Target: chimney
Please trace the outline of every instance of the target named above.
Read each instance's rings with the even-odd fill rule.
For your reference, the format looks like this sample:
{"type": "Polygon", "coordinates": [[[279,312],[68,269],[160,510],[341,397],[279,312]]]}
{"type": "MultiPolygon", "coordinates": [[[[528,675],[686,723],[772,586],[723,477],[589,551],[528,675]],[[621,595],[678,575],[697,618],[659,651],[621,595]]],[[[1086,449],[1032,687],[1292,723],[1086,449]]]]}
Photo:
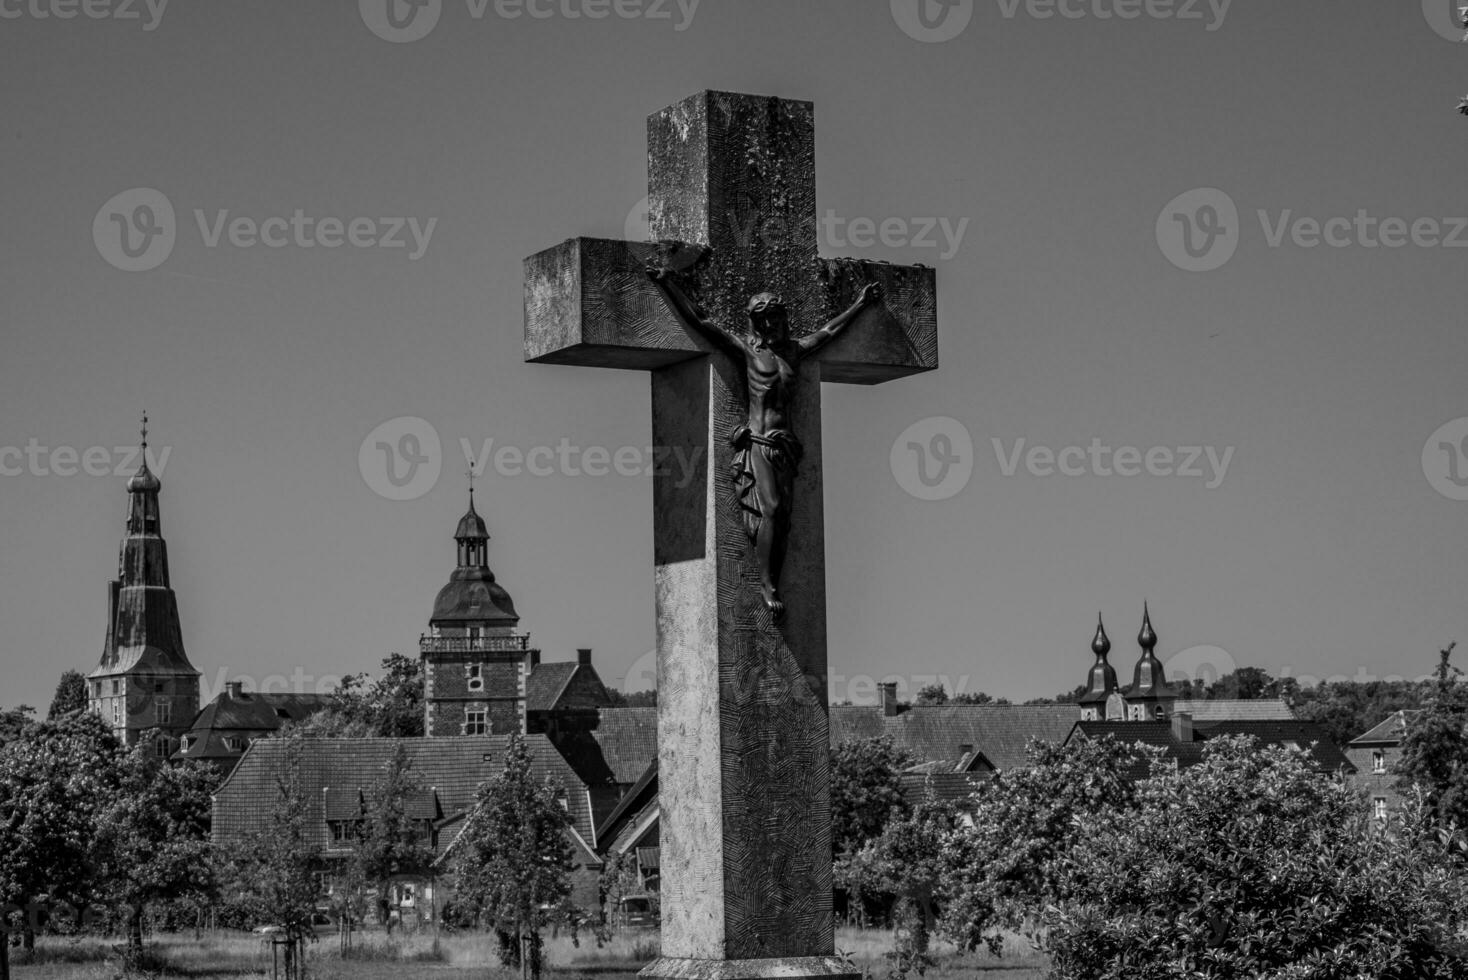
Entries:
{"type": "Polygon", "coordinates": [[[887,682],[879,685],[881,707],[883,716],[889,718],[898,716],[897,683],[893,682],[887,682]]]}
{"type": "Polygon", "coordinates": [[[540,665],[540,661],[541,651],[537,649],[533,649],[528,652],[528,669],[533,670],[540,665]]]}
{"type": "Polygon", "coordinates": [[[592,662],[592,648],[581,648],[577,650],[577,661],[579,665],[590,666],[592,662]]]}
{"type": "Polygon", "coordinates": [[[1191,743],[1193,739],[1193,719],[1191,713],[1180,712],[1172,714],[1172,733],[1175,740],[1182,743],[1191,743]]]}
{"type": "Polygon", "coordinates": [[[959,747],[959,752],[960,758],[971,755],[974,749],[974,745],[971,743],[962,743],[959,747]]]}
{"type": "Polygon", "coordinates": [[[238,680],[227,682],[226,687],[227,695],[229,699],[238,701],[243,699],[243,682],[238,680]]]}

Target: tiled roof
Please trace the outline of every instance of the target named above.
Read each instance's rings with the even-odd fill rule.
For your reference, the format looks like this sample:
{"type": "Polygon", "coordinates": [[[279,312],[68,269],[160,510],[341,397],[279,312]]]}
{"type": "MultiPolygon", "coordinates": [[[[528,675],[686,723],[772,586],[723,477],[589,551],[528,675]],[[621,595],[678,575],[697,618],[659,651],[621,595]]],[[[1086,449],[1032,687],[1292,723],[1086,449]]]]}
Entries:
{"type": "Polygon", "coordinates": [[[1279,699],[1259,699],[1253,700],[1222,699],[1218,700],[1178,700],[1174,706],[1174,713],[1190,713],[1195,722],[1236,721],[1252,720],[1257,721],[1294,721],[1298,718],[1285,702],[1279,699]]]}
{"type": "MultiPolygon", "coordinates": [[[[1317,723],[1297,720],[1288,721],[1233,720],[1214,722],[1194,729],[1192,742],[1180,742],[1174,737],[1172,723],[1168,721],[1122,722],[1090,721],[1076,723],[1075,732],[1089,738],[1103,738],[1109,735],[1120,741],[1158,746],[1166,750],[1167,756],[1185,767],[1202,762],[1204,743],[1210,739],[1234,735],[1251,735],[1262,745],[1282,745],[1291,743],[1309,752],[1317,769],[1324,772],[1334,772],[1342,768],[1354,768],[1341,750],[1317,723]]],[[[1134,775],[1146,775],[1146,764],[1137,766],[1134,775]]]]}
{"type": "MultiPolygon", "coordinates": [[[[307,803],[306,826],[310,841],[324,850],[331,839],[326,821],[349,806],[358,792],[367,793],[389,763],[397,743],[405,746],[414,772],[428,791],[412,808],[421,815],[438,814],[443,827],[438,840],[440,857],[459,831],[463,815],[471,808],[479,785],[499,773],[510,736],[468,736],[425,739],[303,739],[299,775],[307,803]]],[[[215,841],[237,839],[267,827],[278,797],[277,778],[285,770],[289,740],[263,739],[253,744],[214,796],[213,829],[215,841]]],[[[536,778],[549,777],[564,787],[577,832],[586,840],[592,840],[591,817],[585,789],[567,763],[543,735],[529,735],[527,739],[536,778]]]]}
{"type": "Polygon", "coordinates": [[[832,745],[885,735],[923,761],[961,758],[963,745],[971,745],[1000,770],[1026,765],[1026,745],[1031,738],[1062,743],[1080,717],[1080,708],[1073,704],[1056,705],[945,705],[908,707],[892,718],[884,717],[880,706],[833,706],[830,710],[830,728],[832,745]]]}
{"type": "Polygon", "coordinates": [[[635,783],[657,755],[657,707],[632,707],[628,708],[605,708],[601,710],[598,724],[591,734],[600,747],[602,756],[617,783],[627,785],[635,783]]]}
{"type": "Polygon", "coordinates": [[[188,748],[175,753],[175,759],[216,759],[238,757],[242,749],[229,749],[224,741],[226,737],[247,737],[273,734],[287,721],[303,721],[311,715],[333,705],[332,695],[306,694],[267,694],[246,692],[236,699],[223,692],[207,705],[194,720],[186,736],[188,748]]]}
{"type": "Polygon", "coordinates": [[[966,801],[980,786],[993,778],[991,773],[948,772],[936,773],[907,772],[900,776],[903,796],[912,804],[924,800],[935,800],[955,802],[966,801]]]}
{"type": "Polygon", "coordinates": [[[526,707],[528,711],[548,711],[554,708],[562,693],[570,683],[581,665],[574,661],[569,662],[549,662],[537,664],[529,673],[526,680],[526,707]]]}
{"type": "Polygon", "coordinates": [[[1400,742],[1405,733],[1408,722],[1420,714],[1420,710],[1405,710],[1394,712],[1379,724],[1352,740],[1350,745],[1395,744],[1400,742]]]}

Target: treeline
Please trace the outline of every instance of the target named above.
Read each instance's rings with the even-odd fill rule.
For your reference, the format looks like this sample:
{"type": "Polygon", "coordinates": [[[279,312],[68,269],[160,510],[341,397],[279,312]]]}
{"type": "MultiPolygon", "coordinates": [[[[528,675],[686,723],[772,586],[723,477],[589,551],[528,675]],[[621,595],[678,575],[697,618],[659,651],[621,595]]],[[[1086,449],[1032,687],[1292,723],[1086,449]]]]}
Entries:
{"type": "Polygon", "coordinates": [[[986,947],[998,953],[1003,933],[1019,933],[1048,955],[1057,980],[1133,977],[1290,977],[1294,980],[1455,978],[1468,975],[1468,692],[1447,648],[1431,683],[1415,686],[1424,710],[1408,726],[1398,778],[1406,803],[1385,821],[1376,820],[1363,793],[1337,774],[1315,771],[1309,754],[1284,748],[1262,749],[1244,737],[1211,739],[1201,764],[1179,770],[1153,748],[1104,739],[1067,745],[1031,744],[1029,766],[997,774],[962,805],[929,796],[913,800],[902,796],[901,771],[914,761],[885,738],[842,746],[832,761],[836,876],[856,916],[880,916],[895,927],[894,976],[926,969],[930,934],[938,931],[964,948],[986,947]]]}

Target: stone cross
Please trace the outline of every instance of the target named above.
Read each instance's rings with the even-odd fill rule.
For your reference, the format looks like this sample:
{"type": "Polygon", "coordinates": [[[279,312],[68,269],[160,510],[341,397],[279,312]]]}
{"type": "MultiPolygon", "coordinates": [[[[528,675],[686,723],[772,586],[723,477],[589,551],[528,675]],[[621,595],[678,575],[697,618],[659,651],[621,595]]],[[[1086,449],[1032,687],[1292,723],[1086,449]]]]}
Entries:
{"type": "MultiPolygon", "coordinates": [[[[644,370],[651,374],[653,445],[696,461],[691,480],[683,467],[660,467],[654,476],[655,587],[657,616],[662,955],[643,975],[682,978],[834,976],[851,972],[834,958],[820,382],[874,384],[937,368],[936,277],[927,267],[820,258],[817,247],[813,106],[807,102],[710,91],[690,97],[648,119],[650,243],[574,238],[525,260],[525,358],[531,362],[644,370]],[[671,267],[709,320],[739,327],[751,297],[768,290],[783,297],[796,339],[851,307],[866,284],[880,283],[882,301],[861,310],[843,333],[801,366],[791,401],[792,427],[804,450],[795,483],[781,587],[786,609],[778,616],[761,600],[759,572],[736,500],[729,436],[747,417],[745,368],[674,314],[647,269],[671,267]]],[[[871,432],[872,451],[886,455],[885,436],[871,432]]]]}

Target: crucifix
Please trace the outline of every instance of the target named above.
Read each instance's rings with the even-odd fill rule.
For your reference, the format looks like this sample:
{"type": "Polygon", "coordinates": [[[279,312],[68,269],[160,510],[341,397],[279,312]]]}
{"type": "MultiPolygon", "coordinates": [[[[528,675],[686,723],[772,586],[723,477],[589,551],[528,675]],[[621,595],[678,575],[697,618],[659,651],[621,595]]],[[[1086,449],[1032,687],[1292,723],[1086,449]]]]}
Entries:
{"type": "Polygon", "coordinates": [[[821,452],[821,382],[874,384],[937,368],[936,279],[930,268],[818,256],[813,107],[809,102],[705,91],[652,115],[648,121],[650,242],[576,238],[528,258],[525,264],[525,351],[529,362],[642,370],[651,374],[653,445],[696,462],[690,472],[658,467],[653,478],[657,635],[662,956],[643,975],[690,979],[843,976],[851,971],[834,957],[829,787],[829,745],[821,452]]]}

